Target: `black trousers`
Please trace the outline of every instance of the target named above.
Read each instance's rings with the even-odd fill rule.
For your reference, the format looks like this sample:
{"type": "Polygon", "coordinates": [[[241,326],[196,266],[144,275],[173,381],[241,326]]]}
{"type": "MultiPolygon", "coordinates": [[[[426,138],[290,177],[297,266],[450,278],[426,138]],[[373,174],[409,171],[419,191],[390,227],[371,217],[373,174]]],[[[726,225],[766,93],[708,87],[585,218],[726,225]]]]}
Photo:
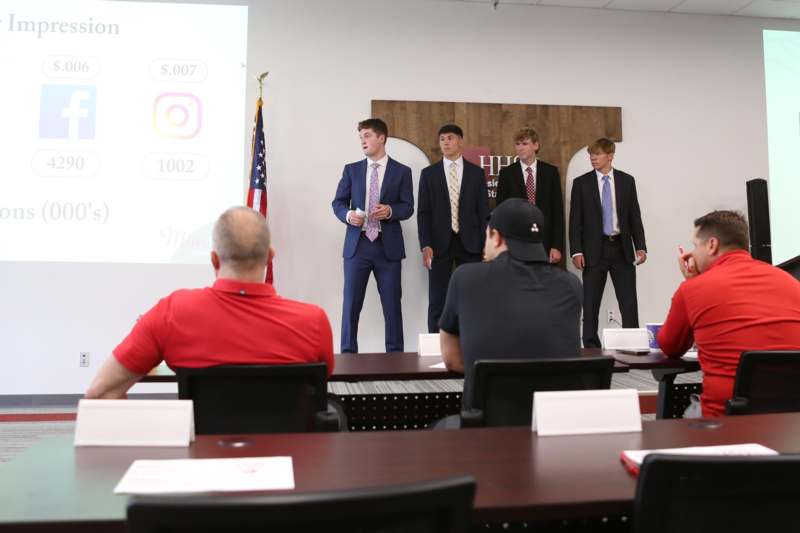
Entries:
{"type": "Polygon", "coordinates": [[[472,262],[482,261],[482,253],[474,253],[467,251],[464,247],[459,234],[451,232],[451,237],[449,246],[445,253],[437,256],[435,250],[429,275],[428,331],[433,334],[439,332],[438,324],[444,307],[450,278],[453,271],[462,264],[472,262]]]}
{"type": "Polygon", "coordinates": [[[636,267],[626,260],[620,240],[611,241],[603,240],[602,255],[598,264],[591,267],[586,266],[583,272],[583,341],[584,347],[602,347],[598,334],[598,323],[600,306],[608,274],[610,273],[622,317],[622,325],[626,328],[639,328],[638,307],[636,289],[636,267]]]}

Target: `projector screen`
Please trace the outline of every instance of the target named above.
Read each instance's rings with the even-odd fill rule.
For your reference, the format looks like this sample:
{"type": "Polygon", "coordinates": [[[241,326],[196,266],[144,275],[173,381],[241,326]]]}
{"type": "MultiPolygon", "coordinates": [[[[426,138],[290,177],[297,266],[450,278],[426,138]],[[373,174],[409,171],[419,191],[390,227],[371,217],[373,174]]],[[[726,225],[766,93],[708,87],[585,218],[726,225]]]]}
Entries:
{"type": "Polygon", "coordinates": [[[243,202],[245,162],[245,98],[247,31],[247,7],[158,3],[74,1],[5,1],[0,16],[0,63],[3,67],[3,97],[0,101],[0,147],[0,261],[46,261],[112,263],[208,263],[210,226],[223,209],[243,202]]]}
{"type": "Polygon", "coordinates": [[[800,149],[800,32],[765,30],[763,34],[767,113],[769,164],[769,192],[773,264],[779,264],[800,254],[800,215],[800,149]]]}

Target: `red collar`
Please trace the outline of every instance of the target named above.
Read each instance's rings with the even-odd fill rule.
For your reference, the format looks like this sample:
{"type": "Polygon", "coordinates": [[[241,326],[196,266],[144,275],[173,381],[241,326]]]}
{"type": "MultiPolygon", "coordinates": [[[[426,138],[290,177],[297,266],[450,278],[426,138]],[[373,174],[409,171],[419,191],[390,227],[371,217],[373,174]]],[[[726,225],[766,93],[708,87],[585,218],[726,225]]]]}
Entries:
{"type": "Polygon", "coordinates": [[[233,293],[241,295],[268,296],[275,296],[276,292],[274,288],[271,284],[263,283],[244,282],[228,278],[218,278],[213,285],[211,289],[229,293],[233,293]]]}
{"type": "Polygon", "coordinates": [[[732,262],[737,262],[741,260],[753,260],[749,252],[745,250],[735,250],[730,252],[725,253],[712,263],[706,271],[707,272],[718,266],[726,264],[732,262]]]}

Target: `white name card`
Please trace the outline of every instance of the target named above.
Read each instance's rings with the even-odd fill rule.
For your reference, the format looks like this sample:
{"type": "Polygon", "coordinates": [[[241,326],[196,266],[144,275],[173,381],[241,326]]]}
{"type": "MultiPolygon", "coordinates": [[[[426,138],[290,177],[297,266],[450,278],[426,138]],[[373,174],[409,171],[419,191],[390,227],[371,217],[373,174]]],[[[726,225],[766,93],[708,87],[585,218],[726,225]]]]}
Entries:
{"type": "Polygon", "coordinates": [[[440,334],[419,334],[418,351],[420,356],[441,356],[440,334]]]}
{"type": "Polygon", "coordinates": [[[638,392],[634,389],[616,389],[614,390],[591,390],[534,392],[533,399],[532,431],[541,436],[571,435],[627,432],[641,432],[641,418],[639,406],[638,392]]]}
{"type": "Polygon", "coordinates": [[[644,350],[649,352],[649,341],[646,328],[607,328],[603,330],[603,347],[608,350],[617,349],[644,350]]]}
{"type": "Polygon", "coordinates": [[[191,400],[93,400],[81,399],[78,405],[74,446],[188,446],[194,437],[193,405],[191,400]]]}
{"type": "Polygon", "coordinates": [[[211,459],[143,460],[134,461],[113,492],[119,494],[151,494],[278,490],[291,490],[295,488],[292,458],[288,456],[254,457],[211,459]]]}

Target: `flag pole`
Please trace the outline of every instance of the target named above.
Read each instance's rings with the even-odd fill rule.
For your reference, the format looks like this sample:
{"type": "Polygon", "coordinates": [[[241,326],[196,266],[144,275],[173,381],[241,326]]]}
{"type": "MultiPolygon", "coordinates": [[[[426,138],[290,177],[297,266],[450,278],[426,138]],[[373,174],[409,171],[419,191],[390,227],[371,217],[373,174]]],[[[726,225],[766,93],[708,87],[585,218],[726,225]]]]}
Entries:
{"type": "Polygon", "coordinates": [[[262,98],[263,88],[264,79],[268,76],[269,72],[270,71],[265,71],[256,77],[257,80],[259,85],[259,99],[261,99],[262,98]]]}
{"type": "MultiPolygon", "coordinates": [[[[266,175],[266,165],[265,154],[266,150],[263,127],[262,102],[264,80],[270,72],[266,71],[255,77],[259,85],[259,97],[256,103],[256,108],[251,155],[250,174],[250,184],[247,199],[247,206],[259,212],[266,219],[268,210],[267,202],[266,175]]],[[[268,260],[265,283],[273,284],[273,270],[272,260],[268,260]]]]}

